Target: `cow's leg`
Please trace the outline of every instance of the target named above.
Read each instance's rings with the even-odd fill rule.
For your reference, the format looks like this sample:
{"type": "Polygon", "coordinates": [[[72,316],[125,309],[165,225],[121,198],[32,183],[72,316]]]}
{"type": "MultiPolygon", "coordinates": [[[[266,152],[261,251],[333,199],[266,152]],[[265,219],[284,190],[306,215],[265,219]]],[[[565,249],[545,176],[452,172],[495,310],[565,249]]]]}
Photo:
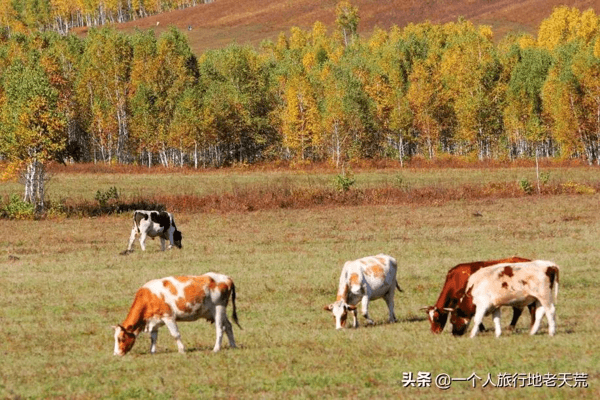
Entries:
{"type": "Polygon", "coordinates": [[[513,307],[513,316],[510,324],[508,328],[508,330],[513,331],[515,330],[517,322],[521,315],[523,311],[523,309],[518,307],[513,307]]]}
{"type": "Polygon", "coordinates": [[[145,243],[144,245],[147,236],[146,232],[142,231],[140,234],[139,243],[140,241],[140,246],[143,252],[144,250],[145,252],[145,243]]]}
{"type": "Polygon", "coordinates": [[[369,297],[365,294],[362,298],[361,303],[361,311],[363,316],[366,320],[367,325],[373,325],[374,323],[372,319],[370,319],[368,312],[369,297]]]}
{"type": "MultiPolygon", "coordinates": [[[[217,305],[215,308],[215,320],[216,336],[216,340],[215,345],[212,352],[217,352],[220,350],[223,336],[223,331],[225,320],[226,320],[225,307],[221,305],[217,305]]],[[[229,337],[230,343],[232,338],[229,337]]]]}
{"type": "MultiPolygon", "coordinates": [[[[542,300],[536,303],[536,305],[540,304],[541,306],[536,311],[536,332],[540,324],[543,315],[545,314],[548,322],[548,330],[549,336],[554,336],[555,332],[555,307],[552,301],[544,298],[542,300]],[[544,311],[540,311],[541,308],[544,311]]],[[[531,335],[535,333],[532,327],[532,331],[531,335]]]]}
{"type": "Polygon", "coordinates": [[[127,251],[132,251],[132,247],[137,233],[137,227],[134,225],[131,232],[128,244],[127,251]]]}
{"type": "Polygon", "coordinates": [[[555,323],[555,308],[554,304],[550,303],[548,307],[544,307],[546,311],[545,313],[548,321],[548,328],[549,336],[554,336],[556,330],[555,323]]]}
{"type": "Polygon", "coordinates": [[[386,295],[384,299],[387,305],[389,313],[389,321],[390,323],[394,323],[397,321],[396,318],[394,311],[394,289],[391,289],[386,295]]]}
{"type": "Polygon", "coordinates": [[[177,326],[174,320],[170,318],[164,318],[163,320],[169,331],[172,336],[176,339],[178,350],[179,353],[183,353],[185,352],[185,348],[181,339],[181,335],[180,334],[177,326]]]}
{"type": "Polygon", "coordinates": [[[174,228],[172,227],[170,227],[168,231],[169,244],[168,249],[172,249],[172,248],[174,245],[174,240],[173,236],[174,232],[174,228]]]}
{"type": "Polygon", "coordinates": [[[493,320],[495,327],[495,336],[498,337],[501,335],[501,309],[499,308],[493,312],[493,320]]]}
{"type": "Polygon", "coordinates": [[[161,250],[164,251],[165,251],[165,239],[161,236],[160,235],[161,246],[161,250]]]}
{"type": "Polygon", "coordinates": [[[358,328],[359,324],[358,318],[357,315],[357,309],[355,308],[352,310],[351,310],[353,318],[353,328],[358,328]]]}
{"type": "Polygon", "coordinates": [[[536,301],[535,321],[530,331],[530,335],[534,335],[537,331],[539,328],[541,321],[542,318],[545,312],[545,307],[543,307],[539,301],[536,301]]]}
{"type": "Polygon", "coordinates": [[[530,328],[534,325],[535,319],[536,308],[536,304],[535,302],[528,305],[528,309],[530,313],[530,328]]]}
{"type": "Polygon", "coordinates": [[[158,333],[158,331],[157,327],[156,327],[151,330],[150,335],[151,342],[150,351],[151,354],[155,354],[156,350],[156,345],[158,333]]]}
{"type": "Polygon", "coordinates": [[[473,322],[474,325],[470,335],[470,338],[474,338],[477,334],[479,330],[479,326],[481,323],[485,314],[486,308],[482,307],[476,307],[476,312],[474,317],[473,322]]]}
{"type": "Polygon", "coordinates": [[[224,314],[224,323],[223,325],[228,338],[229,343],[231,348],[235,348],[238,346],[236,346],[234,337],[233,332],[232,325],[228,319],[225,313],[224,314]]]}

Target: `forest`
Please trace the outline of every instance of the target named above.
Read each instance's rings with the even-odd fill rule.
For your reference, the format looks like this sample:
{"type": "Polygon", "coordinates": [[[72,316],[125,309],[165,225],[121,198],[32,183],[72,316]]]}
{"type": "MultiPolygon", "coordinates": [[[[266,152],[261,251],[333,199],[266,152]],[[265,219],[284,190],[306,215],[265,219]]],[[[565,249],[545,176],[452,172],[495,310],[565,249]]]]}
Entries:
{"type": "Polygon", "coordinates": [[[600,165],[600,17],[593,11],[559,6],[541,23],[536,37],[527,34],[510,35],[495,43],[490,26],[476,26],[463,19],[439,25],[426,22],[377,31],[368,38],[358,37],[359,10],[344,0],[336,6],[336,30],[330,33],[319,21],[309,31],[294,27],[275,41],[264,41],[259,48],[234,44],[222,49],[193,54],[184,33],[173,27],[158,36],[151,30],[124,34],[109,26],[92,28],[85,37],[36,28],[22,33],[3,24],[0,36],[0,152],[6,176],[22,173],[26,182],[26,199],[43,198],[44,165],[49,161],[111,163],[203,168],[283,160],[304,163],[325,161],[339,167],[351,161],[365,159],[394,159],[401,164],[415,155],[431,159],[449,154],[474,160],[540,157],[580,159],[600,165]]]}
{"type": "Polygon", "coordinates": [[[213,0],[0,0],[0,26],[13,32],[28,33],[31,29],[42,30],[52,30],[64,34],[75,28],[99,26],[111,23],[121,23],[177,9],[182,9],[206,3],[211,3],[213,0]]]}

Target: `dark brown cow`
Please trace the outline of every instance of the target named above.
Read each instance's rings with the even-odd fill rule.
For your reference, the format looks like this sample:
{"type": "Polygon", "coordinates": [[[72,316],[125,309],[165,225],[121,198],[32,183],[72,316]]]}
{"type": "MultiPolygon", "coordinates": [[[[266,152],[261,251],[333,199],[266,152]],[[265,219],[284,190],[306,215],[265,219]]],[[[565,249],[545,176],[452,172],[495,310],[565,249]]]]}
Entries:
{"type": "MultiPolygon", "coordinates": [[[[504,259],[485,261],[481,261],[459,264],[452,268],[448,271],[444,285],[436,303],[434,306],[425,307],[421,308],[426,311],[431,325],[431,331],[434,333],[441,333],[446,325],[449,313],[446,309],[455,307],[461,298],[465,293],[466,286],[469,278],[472,274],[480,269],[501,263],[513,263],[530,261],[531,260],[519,257],[512,257],[504,259]]],[[[514,329],[519,318],[522,312],[521,308],[514,308],[513,318],[508,329],[514,329]]],[[[534,320],[534,316],[535,306],[530,306],[532,321],[534,320]]],[[[483,325],[479,329],[484,330],[483,325]]]]}

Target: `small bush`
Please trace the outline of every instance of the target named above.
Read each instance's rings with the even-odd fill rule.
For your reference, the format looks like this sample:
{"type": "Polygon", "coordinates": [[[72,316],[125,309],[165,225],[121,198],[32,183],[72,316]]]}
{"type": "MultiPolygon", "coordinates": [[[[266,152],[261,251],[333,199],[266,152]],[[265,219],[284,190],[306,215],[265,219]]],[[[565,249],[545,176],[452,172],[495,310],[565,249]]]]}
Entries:
{"type": "Polygon", "coordinates": [[[519,185],[522,191],[527,194],[529,195],[533,193],[533,187],[530,182],[526,179],[522,179],[519,181],[519,185]]]}
{"type": "Polygon", "coordinates": [[[96,193],[95,198],[98,202],[101,207],[106,207],[108,204],[110,200],[114,199],[115,200],[119,200],[119,196],[117,188],[113,186],[108,189],[109,190],[104,191],[98,190],[96,193]]]}
{"type": "Polygon", "coordinates": [[[12,219],[29,219],[34,217],[35,212],[35,208],[33,204],[28,202],[23,201],[20,196],[16,194],[12,194],[9,198],[8,202],[2,209],[2,214],[6,217],[12,219]]]}
{"type": "Polygon", "coordinates": [[[550,179],[550,172],[542,172],[539,174],[539,178],[542,185],[547,185],[550,179]]]}
{"type": "Polygon", "coordinates": [[[334,179],[334,183],[338,191],[347,192],[354,185],[356,181],[354,177],[346,175],[347,174],[337,174],[334,179]]]}

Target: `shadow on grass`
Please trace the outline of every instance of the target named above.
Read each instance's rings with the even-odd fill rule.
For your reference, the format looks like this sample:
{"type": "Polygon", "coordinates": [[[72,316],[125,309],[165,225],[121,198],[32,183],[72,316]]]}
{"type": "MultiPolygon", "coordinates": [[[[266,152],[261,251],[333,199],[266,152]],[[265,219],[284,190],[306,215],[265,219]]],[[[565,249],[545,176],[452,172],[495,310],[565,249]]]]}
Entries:
{"type": "Polygon", "coordinates": [[[401,319],[399,319],[399,322],[411,322],[409,323],[415,322],[419,322],[426,321],[429,319],[425,316],[409,316],[409,317],[401,319]]]}

